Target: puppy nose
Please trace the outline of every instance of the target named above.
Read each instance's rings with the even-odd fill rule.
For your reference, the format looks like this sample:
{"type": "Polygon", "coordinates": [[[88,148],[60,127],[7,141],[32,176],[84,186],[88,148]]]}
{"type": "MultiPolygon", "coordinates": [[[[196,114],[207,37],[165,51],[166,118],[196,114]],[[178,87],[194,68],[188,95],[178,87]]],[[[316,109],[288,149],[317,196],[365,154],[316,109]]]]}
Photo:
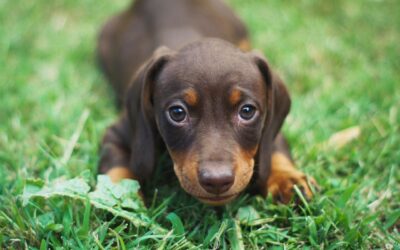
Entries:
{"type": "Polygon", "coordinates": [[[208,192],[214,194],[220,194],[225,192],[229,190],[229,188],[233,185],[234,181],[234,176],[232,172],[233,171],[201,171],[199,175],[199,181],[202,187],[208,192]]]}

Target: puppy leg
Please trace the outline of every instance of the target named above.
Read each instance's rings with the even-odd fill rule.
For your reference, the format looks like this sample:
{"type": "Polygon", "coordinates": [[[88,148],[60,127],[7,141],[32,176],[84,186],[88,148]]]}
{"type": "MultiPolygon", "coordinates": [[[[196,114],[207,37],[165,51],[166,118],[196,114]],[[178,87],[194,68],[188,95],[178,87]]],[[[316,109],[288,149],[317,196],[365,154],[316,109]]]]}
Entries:
{"type": "Polygon", "coordinates": [[[135,175],[126,167],[124,166],[114,166],[116,167],[112,167],[108,172],[107,170],[106,175],[108,175],[110,177],[111,181],[115,183],[120,181],[123,179],[136,179],[135,175]]]}
{"type": "Polygon", "coordinates": [[[307,177],[304,173],[296,169],[292,160],[290,154],[289,148],[283,136],[279,134],[276,139],[274,143],[274,149],[272,153],[270,174],[267,181],[267,189],[272,195],[274,199],[281,202],[286,204],[291,200],[294,193],[294,185],[298,186],[307,200],[313,197],[313,193],[309,185],[317,186],[316,181],[312,178],[307,177]]]}
{"type": "Polygon", "coordinates": [[[134,173],[130,170],[129,166],[130,154],[131,154],[129,145],[128,138],[130,138],[130,129],[128,125],[125,117],[121,117],[120,120],[108,128],[103,139],[101,147],[101,155],[99,165],[99,173],[107,174],[113,182],[117,182],[123,179],[129,178],[130,179],[137,179],[134,173]]]}

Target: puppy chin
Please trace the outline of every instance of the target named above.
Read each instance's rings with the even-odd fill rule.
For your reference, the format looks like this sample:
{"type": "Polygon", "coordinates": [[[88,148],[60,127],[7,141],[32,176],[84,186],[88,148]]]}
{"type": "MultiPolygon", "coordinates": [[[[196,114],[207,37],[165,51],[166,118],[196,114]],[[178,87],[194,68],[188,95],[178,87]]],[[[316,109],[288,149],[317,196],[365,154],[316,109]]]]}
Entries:
{"type": "Polygon", "coordinates": [[[191,188],[186,185],[183,185],[186,183],[180,183],[183,190],[187,193],[201,202],[208,205],[213,206],[222,206],[227,204],[234,200],[239,194],[240,193],[237,193],[230,195],[217,196],[213,195],[210,194],[209,196],[205,195],[203,196],[199,196],[199,195],[195,190],[191,188]]]}
{"type": "Polygon", "coordinates": [[[205,204],[212,206],[222,206],[227,204],[234,200],[238,195],[239,194],[233,194],[235,195],[216,197],[196,197],[198,200],[205,204]]]}

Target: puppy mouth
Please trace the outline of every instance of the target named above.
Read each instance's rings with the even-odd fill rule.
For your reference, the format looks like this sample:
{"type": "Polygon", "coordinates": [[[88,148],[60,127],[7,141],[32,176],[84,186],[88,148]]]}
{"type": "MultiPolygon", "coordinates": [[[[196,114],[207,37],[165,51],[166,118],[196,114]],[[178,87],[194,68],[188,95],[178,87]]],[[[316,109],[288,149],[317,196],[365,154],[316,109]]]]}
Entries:
{"type": "Polygon", "coordinates": [[[215,206],[219,206],[224,205],[230,202],[236,198],[238,194],[239,193],[236,193],[234,194],[222,196],[216,196],[208,197],[200,196],[196,196],[197,199],[204,203],[215,206]]]}

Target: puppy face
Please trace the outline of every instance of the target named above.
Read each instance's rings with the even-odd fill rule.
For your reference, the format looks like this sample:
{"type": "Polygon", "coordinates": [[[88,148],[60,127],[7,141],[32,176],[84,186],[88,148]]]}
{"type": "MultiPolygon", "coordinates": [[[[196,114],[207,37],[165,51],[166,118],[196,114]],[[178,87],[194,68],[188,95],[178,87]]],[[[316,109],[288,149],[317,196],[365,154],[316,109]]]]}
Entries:
{"type": "Polygon", "coordinates": [[[166,145],[174,164],[174,170],[184,190],[203,202],[214,205],[222,205],[234,199],[248,184],[253,174],[254,158],[258,148],[267,112],[266,87],[260,72],[250,56],[227,43],[210,41],[194,43],[182,49],[175,54],[162,69],[155,80],[152,100],[157,128],[166,145]]]}

